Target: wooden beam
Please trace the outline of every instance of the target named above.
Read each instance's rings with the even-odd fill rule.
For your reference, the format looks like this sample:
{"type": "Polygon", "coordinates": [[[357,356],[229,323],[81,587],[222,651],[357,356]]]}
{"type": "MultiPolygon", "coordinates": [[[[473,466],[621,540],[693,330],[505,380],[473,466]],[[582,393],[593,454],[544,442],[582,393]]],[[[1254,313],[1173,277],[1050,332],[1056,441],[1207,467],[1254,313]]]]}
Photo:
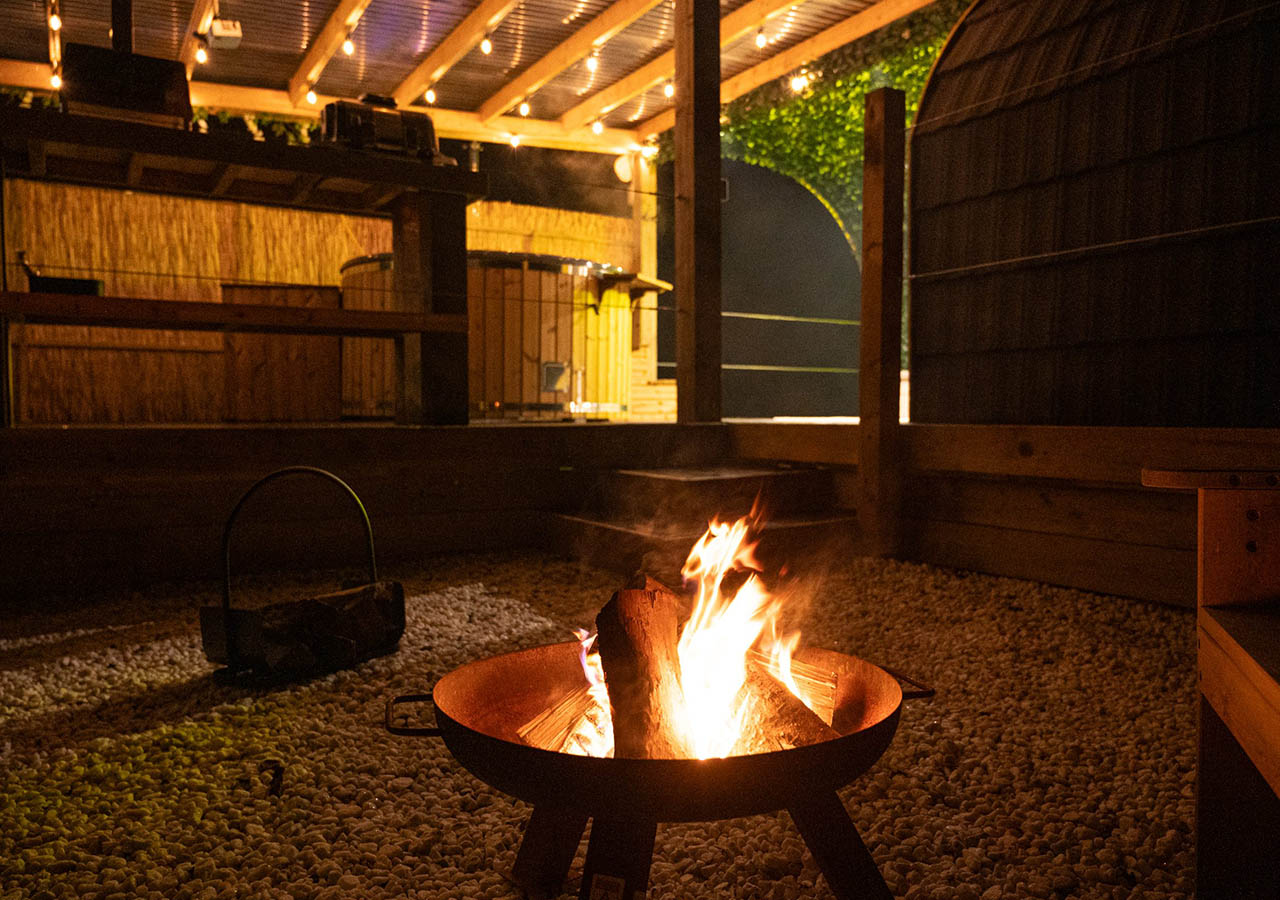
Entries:
{"type": "Polygon", "coordinates": [[[391,337],[408,333],[445,333],[466,335],[467,327],[466,315],[404,312],[162,300],[6,291],[0,293],[0,318],[32,324],[96,325],[109,327],[370,337],[391,337]]]}
{"type": "Polygon", "coordinates": [[[874,5],[726,80],[721,87],[721,102],[726,103],[784,75],[838,48],[846,45],[902,17],[931,4],[935,0],[878,0],[874,5]]]}
{"type": "Polygon", "coordinates": [[[202,43],[198,35],[207,34],[218,0],[195,0],[180,50],[178,59],[185,65],[188,80],[190,80],[196,64],[196,50],[202,43]]]}
{"type": "Polygon", "coordinates": [[[452,31],[441,40],[431,52],[393,91],[392,95],[400,106],[407,106],[419,98],[426,89],[440,80],[446,72],[482,41],[522,0],[483,0],[480,4],[452,31]]]}
{"type": "Polygon", "coordinates": [[[340,0],[308,48],[305,56],[297,69],[289,79],[287,91],[290,99],[295,105],[301,104],[308,89],[316,84],[328,63],[355,27],[372,0],[340,0]]]}
{"type": "Polygon", "coordinates": [[[140,184],[142,175],[145,168],[145,159],[142,153],[131,153],[127,162],[125,180],[126,184],[132,187],[140,184]]]}
{"type": "Polygon", "coordinates": [[[682,423],[719,421],[721,413],[721,186],[718,88],[720,61],[718,0],[676,0],[675,19],[676,133],[675,138],[675,214],[677,418],[682,423]]]}
{"type": "MultiPolygon", "coordinates": [[[[433,107],[429,112],[439,137],[504,143],[517,134],[524,145],[614,154],[624,152],[637,142],[636,132],[622,129],[606,129],[597,136],[588,127],[566,133],[557,121],[505,116],[484,124],[476,113],[433,107]]],[[[315,105],[294,106],[285,91],[196,81],[190,83],[192,104],[217,109],[246,112],[262,112],[315,118],[325,104],[339,98],[321,95],[315,105]]]]}
{"type": "MultiPolygon", "coordinates": [[[[675,70],[675,50],[663,54],[645,66],[576,105],[561,116],[561,124],[568,130],[573,130],[597,119],[659,83],[672,77],[675,70]]],[[[725,16],[720,22],[720,47],[727,46],[759,27],[767,19],[796,5],[798,0],[753,0],[725,16]]]]}
{"type": "Polygon", "coordinates": [[[863,182],[863,230],[859,394],[859,485],[857,510],[868,554],[890,556],[899,552],[901,540],[902,475],[899,416],[902,299],[905,94],[898,89],[880,88],[866,95],[863,182]]]}
{"type": "Polygon", "coordinates": [[[663,0],[618,0],[545,55],[530,65],[480,105],[478,112],[481,120],[487,122],[504,112],[535,92],[554,77],[591,53],[637,19],[658,5],[663,0]]]}
{"type": "Polygon", "coordinates": [[[215,197],[224,195],[236,179],[238,172],[238,167],[228,163],[224,163],[217,166],[212,174],[211,182],[210,195],[215,197]]]}
{"type": "MultiPolygon", "coordinates": [[[[566,132],[558,121],[506,116],[482,123],[476,113],[442,108],[431,108],[430,113],[437,132],[441,137],[503,143],[518,135],[523,145],[602,153],[616,155],[632,148],[638,141],[638,134],[632,130],[607,128],[597,136],[588,127],[566,132]]],[[[191,105],[235,112],[267,113],[317,119],[324,105],[340,98],[330,95],[320,95],[315,106],[308,104],[294,105],[286,91],[200,81],[189,83],[191,105]]],[[[0,58],[0,84],[48,91],[50,71],[47,64],[0,58]]]]}
{"type": "MultiPolygon", "coordinates": [[[[850,43],[898,19],[930,4],[936,0],[881,0],[872,6],[724,81],[720,89],[720,103],[725,104],[769,82],[787,75],[806,64],[840,47],[850,43]]],[[[674,126],[674,111],[666,110],[643,122],[637,127],[637,131],[646,137],[661,133],[674,126]]]]}
{"type": "Polygon", "coordinates": [[[291,190],[290,203],[300,203],[305,202],[315,188],[324,180],[324,176],[317,174],[300,174],[295,181],[291,190]]]}

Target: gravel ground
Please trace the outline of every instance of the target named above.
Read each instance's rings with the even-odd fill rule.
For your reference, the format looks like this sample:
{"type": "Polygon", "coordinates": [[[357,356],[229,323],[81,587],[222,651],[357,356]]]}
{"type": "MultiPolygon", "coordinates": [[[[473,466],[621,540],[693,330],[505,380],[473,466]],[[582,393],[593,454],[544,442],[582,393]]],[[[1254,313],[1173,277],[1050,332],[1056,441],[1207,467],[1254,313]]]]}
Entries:
{"type": "MultiPolygon", "coordinates": [[[[504,554],[436,559],[429,568],[387,572],[407,585],[408,626],[398,654],[291,688],[251,690],[217,686],[199,648],[194,608],[217,597],[214,585],[190,584],[55,603],[5,616],[0,638],[0,898],[442,898],[519,896],[507,879],[528,807],[490,790],[458,767],[437,740],[392,738],[379,727],[384,697],[430,686],[439,675],[472,658],[565,638],[568,626],[588,623],[617,578],[536,554],[504,554]],[[273,796],[261,763],[283,761],[282,790],[273,796]]],[[[809,612],[806,642],[849,652],[913,673],[937,686],[936,699],[908,702],[890,751],[842,797],[895,894],[910,898],[1187,897],[1191,896],[1194,739],[1193,621],[1189,611],[914,564],[860,559],[827,580],[809,612]]],[[[650,898],[830,898],[786,814],[714,823],[659,827],[650,898]]],[[[245,580],[242,593],[266,599],[328,589],[336,573],[311,574],[245,580]]]]}

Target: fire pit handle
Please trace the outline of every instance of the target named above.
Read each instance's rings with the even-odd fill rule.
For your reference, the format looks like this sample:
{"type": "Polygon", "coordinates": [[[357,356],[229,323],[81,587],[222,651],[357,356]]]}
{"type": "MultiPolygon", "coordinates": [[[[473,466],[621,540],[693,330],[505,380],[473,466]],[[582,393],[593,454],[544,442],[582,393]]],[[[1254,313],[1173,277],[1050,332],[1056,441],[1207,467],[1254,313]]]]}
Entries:
{"type": "Polygon", "coordinates": [[[386,703],[384,724],[387,731],[393,735],[409,736],[442,737],[442,730],[437,727],[421,727],[398,725],[394,723],[397,706],[415,703],[433,702],[433,697],[431,693],[396,696],[388,699],[386,703]]]}
{"type": "Polygon", "coordinates": [[[880,665],[881,669],[896,679],[912,686],[917,690],[904,690],[903,695],[904,700],[933,698],[936,694],[935,689],[901,672],[887,666],[880,665]]]}

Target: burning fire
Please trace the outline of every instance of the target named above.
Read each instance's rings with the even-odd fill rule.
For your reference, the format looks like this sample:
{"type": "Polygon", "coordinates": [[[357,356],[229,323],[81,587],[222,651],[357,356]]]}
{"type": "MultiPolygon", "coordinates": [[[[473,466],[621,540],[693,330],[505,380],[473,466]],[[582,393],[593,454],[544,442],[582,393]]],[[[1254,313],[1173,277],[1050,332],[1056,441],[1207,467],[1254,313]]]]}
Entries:
{"type": "MultiPolygon", "coordinates": [[[[693,609],[680,634],[678,645],[679,680],[683,694],[683,707],[673,711],[674,728],[692,757],[705,759],[752,751],[744,749],[754,714],[746,686],[750,665],[762,666],[829,725],[834,689],[831,680],[793,661],[792,655],[799,642],[799,633],[782,631],[783,598],[771,593],[760,578],[761,568],[749,537],[757,522],[753,514],[731,523],[713,520],[690,554],[681,571],[686,583],[698,585],[693,609]]],[[[594,636],[580,630],[581,662],[587,685],[525,727],[524,737],[536,746],[556,747],[563,752],[601,757],[613,755],[613,732],[609,700],[600,656],[593,648],[594,636]]]]}

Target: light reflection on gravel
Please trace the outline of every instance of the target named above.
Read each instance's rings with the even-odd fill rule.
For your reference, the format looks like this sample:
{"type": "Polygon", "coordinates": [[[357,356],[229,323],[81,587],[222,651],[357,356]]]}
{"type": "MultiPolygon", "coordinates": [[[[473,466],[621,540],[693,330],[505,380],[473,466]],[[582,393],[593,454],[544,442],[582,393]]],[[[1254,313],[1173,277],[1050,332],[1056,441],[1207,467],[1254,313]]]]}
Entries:
{"type": "MultiPolygon", "coordinates": [[[[494,792],[461,770],[436,740],[392,738],[379,725],[385,696],[421,689],[466,660],[564,638],[569,625],[583,624],[617,578],[530,553],[459,557],[397,574],[409,589],[408,628],[399,653],[300,686],[254,691],[216,686],[200,650],[193,606],[216,595],[210,585],[166,586],[143,593],[99,597],[82,616],[58,609],[9,618],[0,637],[0,898],[439,898],[519,896],[507,881],[527,807],[494,792]],[[285,763],[282,793],[273,797],[259,765],[275,758],[285,763]]],[[[937,699],[908,702],[892,747],[872,771],[843,792],[845,803],[897,896],[918,898],[1079,897],[1190,897],[1195,719],[1193,620],[1189,611],[905,563],[858,559],[828,581],[811,605],[805,641],[883,662],[935,684],[937,699]]],[[[652,899],[831,897],[785,813],[772,816],[660,827],[650,894],[652,899]]],[[[302,585],[324,590],[323,574],[251,579],[250,594],[295,596],[302,585]]]]}

